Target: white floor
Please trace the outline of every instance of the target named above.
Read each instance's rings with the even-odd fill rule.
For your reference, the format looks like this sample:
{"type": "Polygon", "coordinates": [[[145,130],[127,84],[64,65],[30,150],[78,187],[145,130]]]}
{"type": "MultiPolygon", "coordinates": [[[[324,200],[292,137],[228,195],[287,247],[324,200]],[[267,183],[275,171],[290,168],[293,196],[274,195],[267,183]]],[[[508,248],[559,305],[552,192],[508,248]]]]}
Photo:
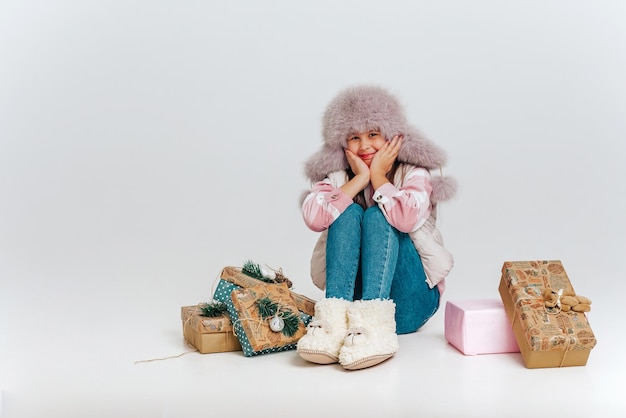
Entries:
{"type": "MultiPolygon", "coordinates": [[[[626,417],[626,401],[623,383],[625,364],[622,348],[625,340],[611,325],[614,318],[599,300],[590,320],[599,341],[586,367],[526,370],[519,354],[464,356],[444,340],[442,308],[421,332],[400,337],[401,349],[394,358],[374,368],[353,372],[344,371],[339,365],[317,366],[302,361],[294,351],[247,358],[240,352],[209,354],[190,353],[180,357],[148,362],[135,362],[180,354],[188,350],[183,341],[179,313],[180,305],[168,300],[164,292],[158,300],[147,301],[139,288],[135,294],[115,295],[115,285],[107,290],[94,290],[91,295],[56,284],[30,289],[3,291],[0,300],[5,331],[1,337],[0,380],[3,389],[1,418],[54,417],[190,417],[198,416],[311,417],[327,416],[450,417],[532,416],[537,417],[626,417]],[[30,304],[24,307],[15,301],[30,292],[30,304]],[[89,299],[100,291],[100,299],[89,299]]],[[[171,295],[173,301],[181,295],[171,295]]]]}

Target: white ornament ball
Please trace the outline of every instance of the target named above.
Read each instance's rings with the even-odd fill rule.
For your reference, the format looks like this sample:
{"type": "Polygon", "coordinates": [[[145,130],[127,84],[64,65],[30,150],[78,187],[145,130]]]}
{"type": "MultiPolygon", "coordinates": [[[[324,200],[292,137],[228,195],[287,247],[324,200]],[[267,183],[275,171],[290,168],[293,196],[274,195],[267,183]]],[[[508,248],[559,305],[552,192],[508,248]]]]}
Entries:
{"type": "Polygon", "coordinates": [[[281,317],[277,316],[274,316],[270,321],[269,325],[271,330],[275,332],[279,332],[283,330],[284,328],[284,321],[281,317]]]}

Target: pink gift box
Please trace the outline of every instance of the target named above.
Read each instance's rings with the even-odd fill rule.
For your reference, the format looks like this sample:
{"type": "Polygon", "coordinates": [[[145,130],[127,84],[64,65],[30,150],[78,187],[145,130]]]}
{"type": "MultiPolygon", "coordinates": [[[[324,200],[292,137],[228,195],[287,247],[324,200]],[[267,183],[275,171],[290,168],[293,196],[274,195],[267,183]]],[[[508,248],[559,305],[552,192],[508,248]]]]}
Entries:
{"type": "Polygon", "coordinates": [[[447,301],[445,311],[445,337],[447,341],[465,355],[470,355],[519,352],[519,348],[509,320],[506,315],[502,301],[497,299],[482,299],[478,300],[467,300],[447,301]]]}

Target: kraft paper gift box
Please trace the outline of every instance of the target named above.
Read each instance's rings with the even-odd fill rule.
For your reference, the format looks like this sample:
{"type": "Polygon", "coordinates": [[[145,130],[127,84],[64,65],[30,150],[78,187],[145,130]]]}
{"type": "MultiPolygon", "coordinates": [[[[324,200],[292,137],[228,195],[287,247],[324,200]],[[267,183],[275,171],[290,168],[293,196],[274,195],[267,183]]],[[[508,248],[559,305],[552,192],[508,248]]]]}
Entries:
{"type": "Polygon", "coordinates": [[[281,349],[294,349],[298,340],[306,333],[306,327],[300,318],[300,314],[286,284],[262,284],[248,288],[234,290],[231,294],[236,317],[231,314],[234,323],[241,326],[244,331],[241,335],[236,327],[236,331],[242,347],[250,348],[252,352],[260,352],[264,350],[281,349]],[[286,327],[282,330],[273,330],[270,325],[270,321],[274,316],[264,318],[259,307],[259,302],[263,299],[276,303],[279,308],[280,314],[285,318],[292,316],[296,325],[290,334],[286,327]]]}
{"type": "Polygon", "coordinates": [[[465,355],[472,355],[519,352],[519,348],[509,321],[506,315],[502,301],[497,299],[478,299],[476,300],[465,300],[447,301],[445,309],[445,318],[444,323],[446,340],[465,355]]]}
{"type": "Polygon", "coordinates": [[[209,317],[201,316],[201,308],[197,306],[185,306],[181,308],[181,317],[183,325],[183,334],[186,341],[197,349],[202,354],[222,352],[237,351],[242,350],[240,343],[233,333],[233,328],[232,323],[228,315],[224,315],[219,317],[209,317]]]}
{"type": "MultiPolygon", "coordinates": [[[[266,282],[249,276],[242,272],[241,268],[230,266],[223,268],[220,278],[243,288],[249,288],[261,284],[265,284],[266,282]]],[[[305,296],[290,290],[290,293],[299,311],[311,316],[315,315],[314,314],[315,301],[305,296]]]]}
{"type": "Polygon", "coordinates": [[[237,285],[222,278],[218,284],[213,297],[215,300],[223,302],[227,305],[228,311],[233,327],[233,331],[241,345],[244,356],[250,357],[296,349],[298,339],[304,334],[305,327],[310,323],[312,316],[305,312],[298,311],[297,305],[293,299],[293,293],[288,290],[286,284],[268,284],[258,280],[259,284],[246,288],[237,285]],[[252,299],[248,296],[241,298],[236,297],[248,289],[252,289],[254,293],[263,296],[269,295],[298,315],[300,319],[299,331],[295,337],[286,339],[269,330],[269,321],[259,321],[258,310],[254,313],[254,302],[259,299],[252,299]],[[266,292],[260,292],[254,289],[265,286],[281,288],[280,293],[274,296],[266,292]],[[245,300],[245,306],[241,305],[245,300]],[[240,317],[240,313],[245,314],[240,317]],[[291,302],[288,301],[291,296],[291,302]]]}
{"type": "Polygon", "coordinates": [[[573,287],[561,262],[557,260],[541,261],[510,261],[503,264],[499,290],[508,317],[511,322],[526,368],[539,368],[573,366],[585,366],[589,356],[597,341],[585,314],[571,311],[565,312],[546,309],[543,294],[547,287],[557,293],[560,289],[574,291],[573,287]]]}

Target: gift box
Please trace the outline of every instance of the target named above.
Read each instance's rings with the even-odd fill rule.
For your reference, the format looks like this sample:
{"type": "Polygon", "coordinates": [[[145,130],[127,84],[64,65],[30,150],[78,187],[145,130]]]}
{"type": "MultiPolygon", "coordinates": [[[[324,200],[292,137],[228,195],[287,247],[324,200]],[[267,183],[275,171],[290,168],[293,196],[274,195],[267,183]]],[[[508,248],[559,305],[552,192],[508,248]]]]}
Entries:
{"type": "Polygon", "coordinates": [[[502,301],[495,299],[480,299],[476,300],[466,300],[446,301],[444,325],[446,340],[465,355],[472,355],[519,352],[519,348],[509,321],[506,315],[502,301]]]}
{"type": "Polygon", "coordinates": [[[566,312],[547,308],[543,296],[545,290],[550,289],[555,292],[562,291],[575,291],[561,262],[557,260],[548,261],[511,261],[503,264],[499,290],[507,316],[510,321],[526,367],[531,368],[574,366],[582,366],[586,365],[590,352],[596,345],[596,340],[585,313],[572,311],[566,312]]]}
{"type": "MultiPolygon", "coordinates": [[[[230,266],[223,268],[220,278],[236,285],[242,288],[249,288],[261,284],[265,284],[266,282],[249,276],[242,272],[241,268],[230,266]]],[[[299,311],[311,316],[314,316],[315,301],[303,295],[297,293],[290,290],[290,293],[299,311]]]]}
{"type": "Polygon", "coordinates": [[[296,349],[298,339],[304,334],[304,330],[313,317],[306,312],[298,311],[297,305],[293,299],[293,292],[289,291],[286,284],[268,284],[255,279],[255,285],[247,288],[235,284],[224,279],[220,279],[214,294],[213,298],[226,304],[233,327],[233,331],[241,345],[244,356],[250,357],[296,349]],[[301,323],[301,330],[293,339],[285,339],[278,336],[269,334],[269,325],[269,321],[258,321],[258,309],[254,313],[254,300],[256,296],[264,297],[272,293],[256,290],[260,287],[277,287],[281,288],[279,296],[271,296],[284,307],[289,307],[293,313],[297,314],[301,323]],[[255,297],[251,292],[244,298],[242,292],[247,289],[253,289],[255,297]],[[238,305],[236,309],[234,299],[238,305]]]}
{"type": "Polygon", "coordinates": [[[232,316],[234,320],[242,326],[245,335],[237,334],[243,346],[249,346],[253,352],[259,352],[268,349],[279,349],[285,347],[296,348],[292,346],[305,334],[305,325],[300,318],[300,314],[286,284],[262,284],[248,288],[237,289],[232,292],[231,296],[236,314],[236,319],[232,316]],[[267,312],[263,313],[263,306],[268,307],[267,312]],[[291,319],[291,328],[287,325],[291,319]]]}
{"type": "Polygon", "coordinates": [[[240,343],[233,333],[233,326],[229,316],[225,315],[217,317],[210,317],[202,316],[200,306],[183,306],[181,309],[181,317],[183,325],[183,334],[186,341],[197,349],[201,354],[234,351],[238,351],[242,350],[240,343]]]}

